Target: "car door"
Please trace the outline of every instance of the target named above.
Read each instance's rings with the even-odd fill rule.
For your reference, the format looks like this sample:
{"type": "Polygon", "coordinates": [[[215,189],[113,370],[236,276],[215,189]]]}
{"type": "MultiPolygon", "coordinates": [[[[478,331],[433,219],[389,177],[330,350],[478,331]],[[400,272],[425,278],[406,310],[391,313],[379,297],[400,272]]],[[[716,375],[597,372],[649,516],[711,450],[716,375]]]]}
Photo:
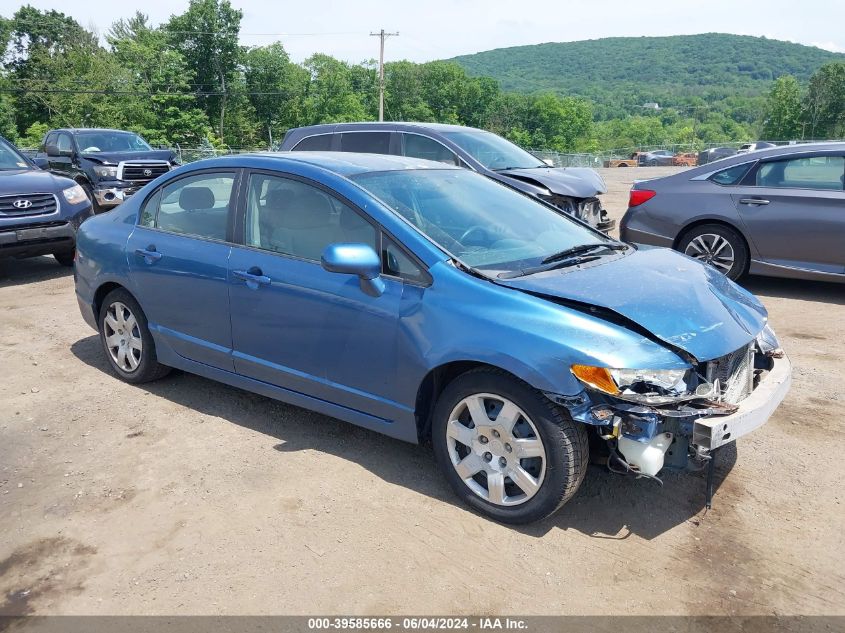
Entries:
{"type": "Polygon", "coordinates": [[[229,281],[235,370],[242,375],[388,420],[396,419],[398,405],[390,399],[396,377],[396,344],[398,312],[404,286],[400,280],[385,276],[385,292],[376,298],[363,292],[355,276],[326,272],[319,261],[327,245],[340,242],[369,244],[377,249],[379,229],[353,206],[312,182],[273,173],[253,172],[243,187],[243,245],[233,247],[229,265],[229,281]]]}
{"type": "Polygon", "coordinates": [[[732,194],[732,199],[754,245],[764,261],[776,265],[833,273],[845,273],[845,192],[842,185],[845,180],[845,158],[840,155],[822,153],[784,159],[760,161],[746,176],[732,194]]]}
{"type": "Polygon", "coordinates": [[[127,242],[127,254],[134,293],[146,315],[154,335],[177,354],[187,359],[222,369],[233,370],[228,286],[227,281],[238,172],[234,170],[214,170],[190,174],[162,186],[144,201],[138,224],[127,242]]]}

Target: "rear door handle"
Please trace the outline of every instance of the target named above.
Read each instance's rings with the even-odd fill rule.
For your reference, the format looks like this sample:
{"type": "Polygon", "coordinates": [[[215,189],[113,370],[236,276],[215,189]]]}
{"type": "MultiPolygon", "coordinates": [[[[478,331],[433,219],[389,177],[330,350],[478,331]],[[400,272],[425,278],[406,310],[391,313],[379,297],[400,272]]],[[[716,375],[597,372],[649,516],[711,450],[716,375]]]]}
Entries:
{"type": "Polygon", "coordinates": [[[156,251],[155,247],[151,245],[146,249],[139,248],[135,250],[136,255],[144,258],[145,262],[150,265],[158,261],[162,258],[162,254],[156,251]]]}
{"type": "Polygon", "coordinates": [[[270,277],[263,275],[261,270],[255,267],[249,269],[249,271],[237,270],[232,270],[232,275],[236,278],[245,281],[247,286],[255,290],[260,285],[269,285],[271,281],[270,277]]]}
{"type": "Polygon", "coordinates": [[[758,198],[745,198],[738,201],[742,204],[753,205],[767,205],[771,202],[769,200],[758,198]]]}

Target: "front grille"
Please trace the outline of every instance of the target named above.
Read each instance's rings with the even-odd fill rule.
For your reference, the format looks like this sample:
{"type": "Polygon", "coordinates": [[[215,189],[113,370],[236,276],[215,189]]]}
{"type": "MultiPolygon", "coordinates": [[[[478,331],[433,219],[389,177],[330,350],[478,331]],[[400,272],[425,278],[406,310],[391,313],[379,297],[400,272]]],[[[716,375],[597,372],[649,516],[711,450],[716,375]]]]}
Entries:
{"type": "Polygon", "coordinates": [[[145,184],[168,172],[170,168],[169,163],[161,161],[150,162],[144,161],[123,162],[119,167],[118,180],[131,181],[136,183],[145,184]]]}
{"type": "Polygon", "coordinates": [[[27,194],[7,195],[0,196],[0,215],[5,216],[17,217],[49,214],[55,212],[57,208],[57,200],[54,194],[50,193],[31,193],[27,194]]]}
{"type": "Polygon", "coordinates": [[[711,384],[718,380],[722,401],[736,405],[752,393],[754,382],[754,342],[730,354],[706,363],[706,378],[711,384]]]}

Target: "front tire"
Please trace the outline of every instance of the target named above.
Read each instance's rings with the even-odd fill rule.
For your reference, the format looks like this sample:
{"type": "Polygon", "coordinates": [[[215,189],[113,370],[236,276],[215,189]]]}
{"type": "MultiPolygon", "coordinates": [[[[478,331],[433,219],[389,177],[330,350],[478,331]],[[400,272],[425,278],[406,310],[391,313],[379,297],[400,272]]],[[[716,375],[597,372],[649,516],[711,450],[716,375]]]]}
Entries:
{"type": "Polygon", "coordinates": [[[80,183],[90,201],[92,205],[92,211],[94,215],[101,214],[104,210],[97,201],[92,188],[88,183],[84,182],[80,183]]]}
{"type": "Polygon", "coordinates": [[[140,306],[131,294],[124,289],[118,288],[108,294],[102,304],[98,320],[101,342],[112,370],[124,381],[132,383],[143,383],[159,379],[170,372],[170,368],[158,363],[153,338],[149,331],[146,318],[140,306]]]}
{"type": "Polygon", "coordinates": [[[738,280],[746,271],[749,259],[748,249],[744,240],[735,230],[720,224],[704,224],[693,228],[683,235],[678,244],[678,250],[691,257],[711,266],[734,281],[738,280]]]}
{"type": "Polygon", "coordinates": [[[457,495],[469,506],[503,523],[522,524],[537,521],[551,515],[575,494],[585,475],[588,461],[588,436],[585,428],[571,419],[566,412],[527,384],[501,371],[490,369],[479,369],[463,374],[448,385],[436,403],[432,424],[433,447],[438,464],[457,495]]]}

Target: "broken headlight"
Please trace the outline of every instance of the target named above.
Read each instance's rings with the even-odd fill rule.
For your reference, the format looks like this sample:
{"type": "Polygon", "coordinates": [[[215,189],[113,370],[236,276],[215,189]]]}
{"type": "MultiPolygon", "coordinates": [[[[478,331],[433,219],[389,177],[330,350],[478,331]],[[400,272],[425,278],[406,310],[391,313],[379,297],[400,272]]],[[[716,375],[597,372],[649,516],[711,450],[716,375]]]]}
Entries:
{"type": "Polygon", "coordinates": [[[580,381],[589,387],[614,397],[632,402],[649,405],[659,405],[670,404],[708,395],[702,392],[713,388],[704,383],[698,390],[691,388],[688,383],[693,373],[689,368],[675,369],[628,369],[610,368],[581,365],[573,365],[570,370],[580,381]]]}
{"type": "Polygon", "coordinates": [[[759,334],[756,339],[756,342],[760,350],[764,355],[776,358],[781,358],[784,354],[777,337],[772,328],[767,324],[759,334]]]}

